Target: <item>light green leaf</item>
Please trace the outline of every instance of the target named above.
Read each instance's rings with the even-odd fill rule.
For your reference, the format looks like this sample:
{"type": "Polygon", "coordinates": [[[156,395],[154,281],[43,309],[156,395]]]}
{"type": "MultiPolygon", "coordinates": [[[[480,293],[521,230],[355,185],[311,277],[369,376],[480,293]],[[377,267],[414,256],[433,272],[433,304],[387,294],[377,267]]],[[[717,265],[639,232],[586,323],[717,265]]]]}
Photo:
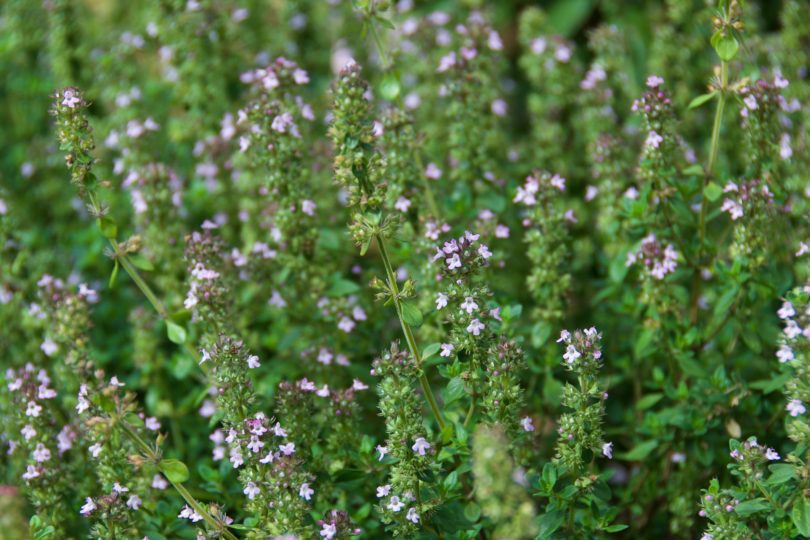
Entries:
{"type": "Polygon", "coordinates": [[[104,236],[109,239],[115,239],[117,236],[117,226],[114,220],[107,216],[103,216],[97,220],[98,226],[104,236]]]}
{"type": "Polygon", "coordinates": [[[807,499],[807,498],[803,497],[794,503],[791,513],[791,518],[800,535],[804,537],[810,537],[810,504],[807,499]]]}
{"type": "Polygon", "coordinates": [[[114,260],[114,266],[110,276],[108,286],[109,284],[109,288],[113,288],[114,285],[119,271],[119,265],[118,260],[114,260]]]}
{"type": "Polygon", "coordinates": [[[437,353],[440,349],[440,343],[432,343],[427,345],[422,352],[422,360],[425,360],[430,357],[437,353]]]}
{"type": "Polygon", "coordinates": [[[417,327],[421,326],[423,319],[422,313],[414,303],[407,301],[401,301],[401,311],[403,320],[410,326],[417,327]]]}
{"type": "Polygon", "coordinates": [[[658,446],[659,442],[656,440],[651,440],[639,444],[628,452],[616,456],[620,459],[628,461],[639,461],[643,460],[658,446]]]}
{"type": "Polygon", "coordinates": [[[132,254],[128,256],[129,260],[131,261],[133,265],[142,270],[149,272],[154,270],[154,264],[145,257],[139,254],[132,254]]]}
{"type": "Polygon", "coordinates": [[[181,344],[185,343],[187,337],[187,333],[185,328],[174,322],[170,320],[166,320],[167,331],[167,335],[170,341],[177,344],[181,344]]]}
{"type": "Polygon", "coordinates": [[[758,498],[750,500],[744,501],[736,505],[734,508],[735,513],[741,517],[745,517],[761,511],[769,510],[771,508],[770,503],[763,498],[758,498]]]}
{"type": "Polygon", "coordinates": [[[663,394],[659,393],[652,393],[654,394],[649,394],[641,398],[636,404],[636,408],[639,410],[646,410],[654,405],[663,398],[663,394]]]}
{"type": "Polygon", "coordinates": [[[392,101],[396,99],[400,92],[400,84],[396,76],[392,73],[387,73],[384,77],[380,85],[380,93],[383,98],[388,101],[392,101]]]}
{"type": "Polygon", "coordinates": [[[164,459],[159,462],[159,468],[170,481],[176,483],[181,483],[186,481],[189,476],[189,472],[187,466],[181,461],[173,459],[164,459]]]}
{"type": "Polygon", "coordinates": [[[714,92],[703,94],[691,100],[688,106],[688,109],[693,109],[699,107],[704,104],[710,101],[716,97],[717,93],[715,90],[714,92]]]}
{"type": "Polygon", "coordinates": [[[723,191],[721,187],[714,182],[709,182],[704,189],[704,194],[709,201],[713,202],[717,200],[722,195],[723,191]]]}
{"type": "Polygon", "coordinates": [[[736,39],[731,35],[724,35],[717,42],[715,49],[721,60],[727,62],[733,59],[736,55],[739,49],[739,44],[736,39]]]}

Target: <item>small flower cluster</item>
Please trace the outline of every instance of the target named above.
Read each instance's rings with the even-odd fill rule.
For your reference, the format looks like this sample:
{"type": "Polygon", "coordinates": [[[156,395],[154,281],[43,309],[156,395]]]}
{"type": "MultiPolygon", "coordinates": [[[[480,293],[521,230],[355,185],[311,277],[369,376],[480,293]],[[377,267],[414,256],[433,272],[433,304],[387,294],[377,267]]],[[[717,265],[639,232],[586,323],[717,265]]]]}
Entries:
{"type": "Polygon", "coordinates": [[[527,255],[532,264],[532,269],[527,279],[527,285],[537,304],[537,316],[543,321],[550,324],[559,322],[564,315],[565,297],[569,290],[572,276],[564,270],[571,256],[569,245],[569,227],[576,219],[571,209],[565,210],[561,207],[562,195],[566,189],[566,180],[559,175],[546,172],[536,172],[526,178],[524,185],[518,188],[513,201],[528,207],[523,223],[527,230],[524,240],[528,245],[527,255]]]}
{"type": "Polygon", "coordinates": [[[777,207],[774,201],[774,194],[771,190],[769,178],[760,179],[742,180],[739,184],[731,181],[726,184],[723,191],[726,195],[721,206],[721,210],[728,213],[732,221],[736,222],[734,228],[734,243],[732,247],[732,252],[738,255],[747,257],[756,265],[762,264],[764,260],[756,255],[764,245],[773,243],[773,229],[780,223],[777,207]]]}
{"type": "Polygon", "coordinates": [[[379,508],[385,522],[396,524],[396,530],[403,532],[414,532],[419,521],[419,514],[428,509],[414,505],[415,499],[414,495],[420,488],[420,476],[427,470],[432,459],[433,447],[427,439],[420,410],[420,401],[416,391],[418,371],[408,351],[401,351],[396,341],[384,354],[373,362],[372,375],[381,378],[378,387],[380,415],[385,418],[387,438],[386,446],[377,446],[380,462],[389,454],[394,458],[390,472],[391,483],[377,488],[377,495],[381,500],[379,508]],[[409,505],[407,512],[401,511],[409,505]]]}
{"type": "Polygon", "coordinates": [[[789,437],[798,442],[810,443],[810,426],[806,420],[807,405],[810,401],[810,350],[810,285],[791,290],[777,313],[784,326],[779,347],[776,353],[779,363],[784,365],[789,371],[791,375],[785,386],[785,394],[788,401],[785,408],[790,418],[786,424],[789,437]]]}
{"type": "Polygon", "coordinates": [[[658,281],[663,280],[667,274],[673,273],[676,269],[679,255],[672,244],[663,245],[658,239],[654,233],[650,233],[649,235],[643,238],[638,248],[635,250],[628,252],[625,265],[629,267],[638,263],[645,269],[646,274],[658,281]]]}
{"type": "Polygon", "coordinates": [[[602,421],[605,411],[606,392],[600,388],[598,373],[603,364],[601,345],[601,335],[594,327],[583,330],[578,330],[573,333],[563,330],[557,341],[565,346],[563,357],[563,365],[567,371],[575,373],[578,380],[578,387],[567,383],[563,390],[562,404],[573,411],[562,414],[558,430],[559,437],[555,460],[567,468],[573,475],[578,476],[584,471],[586,449],[612,459],[613,443],[603,441],[602,428],[602,421]]]}
{"type": "Polygon", "coordinates": [[[774,171],[780,161],[791,157],[790,137],[785,141],[782,121],[780,117],[782,112],[791,112],[791,106],[780,92],[788,86],[788,81],[776,73],[772,82],[760,79],[749,85],[743,86],[738,91],[739,98],[742,102],[740,113],[746,136],[747,150],[747,159],[753,175],[763,176],[774,171]]]}
{"type": "Polygon", "coordinates": [[[229,320],[228,315],[228,293],[229,289],[228,276],[222,274],[226,271],[224,257],[225,249],[223,240],[212,232],[212,227],[207,227],[204,223],[202,231],[195,231],[186,236],[185,258],[188,274],[188,290],[184,303],[186,309],[193,310],[196,318],[215,325],[227,325],[229,320]]]}
{"type": "Polygon", "coordinates": [[[91,153],[95,147],[91,129],[85,115],[85,111],[89,105],[78,88],[68,87],[56,92],[54,104],[51,112],[55,116],[57,125],[57,136],[61,149],[66,152],[65,163],[70,170],[72,183],[79,189],[80,194],[83,198],[95,191],[97,184],[97,180],[91,171],[94,160],[91,153]]]}

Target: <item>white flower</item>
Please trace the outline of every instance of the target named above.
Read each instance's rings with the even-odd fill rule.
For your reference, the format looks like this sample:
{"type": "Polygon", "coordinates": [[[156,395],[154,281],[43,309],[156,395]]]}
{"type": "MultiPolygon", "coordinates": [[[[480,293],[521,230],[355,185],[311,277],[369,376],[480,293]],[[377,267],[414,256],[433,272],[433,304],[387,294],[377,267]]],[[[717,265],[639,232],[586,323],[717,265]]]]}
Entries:
{"type": "Polygon", "coordinates": [[[753,95],[748,95],[747,97],[743,99],[744,102],[746,107],[750,110],[755,110],[758,108],[758,104],[755,96],[753,95]]]}
{"type": "Polygon", "coordinates": [[[609,459],[612,459],[613,455],[613,443],[611,442],[607,442],[602,445],[602,454],[609,459]]]}
{"type": "Polygon", "coordinates": [[[181,511],[178,515],[179,518],[188,519],[193,522],[197,522],[203,519],[201,515],[187,505],[185,505],[181,510],[181,511]]]}
{"type": "Polygon", "coordinates": [[[314,216],[317,206],[315,202],[308,199],[304,199],[301,204],[302,212],[310,216],[314,216]]]}
{"type": "Polygon", "coordinates": [[[125,493],[129,491],[129,489],[125,487],[120,485],[120,483],[116,482],[113,485],[113,492],[118,493],[125,493]]]}
{"type": "Polygon", "coordinates": [[[427,166],[424,173],[427,178],[435,180],[440,178],[442,175],[442,170],[438,168],[438,167],[435,163],[431,162],[427,166]]]}
{"type": "Polygon", "coordinates": [[[560,338],[555,341],[558,343],[563,342],[567,342],[569,341],[571,336],[570,332],[566,330],[562,330],[560,334],[560,338]]]}
{"type": "Polygon", "coordinates": [[[145,427],[150,430],[152,431],[156,431],[160,429],[161,425],[157,418],[153,417],[148,417],[145,421],[145,427]]]}
{"type": "Polygon", "coordinates": [[[780,319],[787,319],[795,315],[795,310],[792,304],[786,301],[782,305],[780,309],[779,309],[777,313],[780,319]]]}
{"type": "Polygon", "coordinates": [[[76,94],[75,90],[69,88],[64,90],[63,95],[62,105],[72,109],[80,104],[81,100],[76,94]]]}
{"type": "Polygon", "coordinates": [[[295,451],[295,444],[293,443],[288,443],[286,444],[280,445],[279,448],[282,453],[287,456],[292,455],[295,451]]]}
{"type": "Polygon", "coordinates": [[[420,517],[415,508],[411,507],[408,511],[405,518],[415,524],[419,522],[420,521],[420,517]]]}
{"type": "Polygon", "coordinates": [[[744,210],[741,204],[734,200],[729,198],[725,198],[721,207],[721,211],[728,212],[732,220],[736,220],[744,215],[744,210]]]}
{"type": "Polygon", "coordinates": [[[398,512],[405,506],[398,496],[394,495],[396,496],[392,496],[389,502],[386,506],[388,509],[394,512],[398,512]]]}
{"type": "Polygon", "coordinates": [[[337,325],[340,330],[346,333],[350,333],[356,325],[356,324],[351,318],[343,316],[337,325]]]}
{"type": "Polygon", "coordinates": [[[492,255],[492,253],[489,249],[485,244],[481,244],[478,249],[478,252],[481,257],[485,259],[489,259],[492,255]]]}
{"type": "Polygon", "coordinates": [[[48,337],[43,342],[40,347],[44,354],[49,357],[53,356],[53,354],[57,352],[58,348],[56,344],[52,339],[48,337]]]}
{"type": "Polygon", "coordinates": [[[119,381],[117,377],[113,376],[110,380],[109,382],[110,386],[121,387],[125,386],[125,383],[119,381]]]}
{"type": "Polygon", "coordinates": [[[41,406],[34,401],[29,401],[25,412],[26,416],[33,417],[39,417],[42,410],[42,406],[41,406]]]}
{"type": "Polygon", "coordinates": [[[431,447],[430,443],[423,437],[417,438],[412,446],[412,450],[416,453],[422,456],[426,455],[426,450],[429,450],[431,447]]]}
{"type": "Polygon", "coordinates": [[[299,496],[303,498],[308,501],[309,501],[314,493],[314,491],[308,483],[303,483],[300,487],[299,492],[299,496]]]}
{"type": "Polygon", "coordinates": [[[32,465],[27,465],[26,472],[22,474],[22,479],[27,480],[31,480],[40,476],[40,469],[32,465]]]}
{"type": "Polygon", "coordinates": [[[567,363],[569,364],[573,363],[576,359],[580,357],[581,355],[574,346],[569,344],[566,349],[566,351],[563,356],[567,363]]]}
{"type": "Polygon", "coordinates": [[[458,254],[454,253],[451,257],[446,259],[445,261],[449,270],[452,270],[456,268],[460,268],[462,266],[460,258],[458,254]]]}
{"type": "Polygon", "coordinates": [[[359,391],[365,390],[368,389],[368,386],[358,379],[353,379],[352,390],[359,391]]]}
{"type": "Polygon", "coordinates": [[[446,294],[442,293],[438,293],[435,301],[436,303],[436,309],[439,310],[447,306],[448,302],[448,298],[446,294]]]}
{"type": "Polygon", "coordinates": [[[165,490],[168,486],[168,482],[163,476],[159,474],[154,474],[151,485],[152,488],[160,490],[165,490]]]}
{"type": "Polygon", "coordinates": [[[470,314],[479,307],[472,297],[466,297],[464,302],[460,306],[462,311],[466,311],[469,315],[470,314]]]}
{"type": "Polygon", "coordinates": [[[386,484],[388,485],[378,486],[376,489],[376,494],[378,498],[382,498],[386,496],[390,493],[391,487],[391,485],[386,484]]]}
{"type": "Polygon", "coordinates": [[[795,417],[802,414],[806,413],[806,408],[801,400],[793,399],[787,404],[786,409],[792,417],[795,417]]]}
{"type": "Polygon", "coordinates": [[[133,494],[127,499],[126,504],[130,509],[134,510],[138,510],[142,503],[142,501],[138,495],[133,494]]]}
{"type": "Polygon", "coordinates": [[[248,368],[253,369],[260,367],[260,362],[258,356],[254,355],[251,355],[247,358],[247,362],[248,368]]]}
{"type": "Polygon", "coordinates": [[[103,448],[100,443],[96,443],[91,446],[88,449],[91,454],[93,458],[98,457],[98,456],[101,452],[103,448]]]}
{"type": "Polygon", "coordinates": [[[527,417],[522,418],[520,422],[521,425],[524,431],[528,432],[532,432],[535,431],[535,427],[532,420],[529,416],[525,416],[527,417]]]}
{"type": "Polygon", "coordinates": [[[260,488],[253,483],[255,482],[249,481],[243,491],[243,493],[247,496],[249,500],[253,500],[260,492],[260,488]]]}
{"type": "Polygon", "coordinates": [[[778,358],[780,363],[785,363],[794,359],[795,357],[793,350],[787,344],[782,344],[776,354],[777,358],[778,358]]]}
{"type": "Polygon", "coordinates": [[[397,200],[394,205],[395,209],[399,210],[399,211],[404,213],[408,211],[408,210],[411,205],[411,201],[406,198],[401,196],[397,200]]]}
{"type": "Polygon", "coordinates": [[[29,440],[35,436],[36,436],[37,432],[31,425],[27,424],[22,428],[20,433],[24,437],[26,441],[29,440]]]}
{"type": "Polygon", "coordinates": [[[83,515],[87,516],[91,514],[97,507],[92,498],[86,496],[85,504],[81,507],[80,512],[83,515]]]}
{"type": "Polygon", "coordinates": [[[767,448],[766,453],[765,451],[765,456],[767,460],[778,460],[780,459],[780,455],[772,448],[767,448]]]}
{"type": "Polygon", "coordinates": [[[363,321],[367,320],[367,316],[364,310],[359,306],[355,306],[352,311],[352,316],[355,320],[359,321],[363,321]]]}
{"type": "Polygon", "coordinates": [[[39,463],[49,460],[51,456],[50,450],[41,443],[37,443],[36,447],[32,454],[34,460],[39,463]]]}
{"type": "Polygon", "coordinates": [[[454,349],[454,345],[445,343],[446,344],[441,344],[441,349],[440,356],[445,357],[449,357],[454,349]]]}
{"type": "Polygon", "coordinates": [[[324,523],[320,532],[320,536],[328,540],[332,540],[336,536],[337,532],[336,525],[333,523],[324,523]]]}
{"type": "Polygon", "coordinates": [[[485,325],[477,319],[473,319],[466,328],[467,332],[472,334],[479,337],[481,330],[485,329],[485,325]]]}
{"type": "Polygon", "coordinates": [[[376,445],[376,449],[379,453],[379,461],[381,461],[384,459],[385,455],[389,453],[389,450],[387,446],[376,445]]]}
{"type": "Polygon", "coordinates": [[[656,131],[652,130],[649,133],[645,142],[645,146],[657,149],[662,141],[663,143],[663,137],[659,135],[656,131]]]}

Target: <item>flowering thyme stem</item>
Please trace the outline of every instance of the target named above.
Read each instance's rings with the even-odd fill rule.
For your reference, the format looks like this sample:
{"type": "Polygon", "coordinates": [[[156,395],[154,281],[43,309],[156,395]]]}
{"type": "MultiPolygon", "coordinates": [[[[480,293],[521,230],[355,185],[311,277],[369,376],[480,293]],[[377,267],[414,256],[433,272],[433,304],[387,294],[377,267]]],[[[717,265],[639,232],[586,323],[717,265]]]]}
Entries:
{"type": "Polygon", "coordinates": [[[426,376],[422,367],[422,359],[412,330],[409,324],[403,318],[396,277],[388,255],[384,240],[381,235],[377,234],[375,238],[379,247],[385,268],[390,289],[397,314],[407,343],[411,353],[419,370],[419,382],[434,416],[439,426],[440,430],[444,430],[446,424],[443,418],[426,376]]]}
{"type": "MultiPolygon", "coordinates": [[[[228,530],[226,525],[210,515],[203,505],[193,497],[189,491],[184,487],[182,483],[173,481],[171,478],[166,477],[175,489],[192,509],[198,514],[212,527],[230,540],[237,540],[236,536],[228,530]]],[[[135,432],[123,419],[119,424],[131,439],[143,452],[147,458],[157,464],[160,462],[160,455],[135,432]]]]}
{"type": "MultiPolygon", "coordinates": [[[[424,191],[426,200],[431,217],[439,220],[440,214],[439,209],[432,191],[427,179],[424,174],[424,168],[421,155],[417,149],[413,153],[420,176],[424,191]]],[[[374,41],[384,70],[395,76],[399,85],[399,78],[398,74],[394,68],[393,63],[389,63],[382,40],[372,18],[369,23],[374,41]]],[[[397,94],[396,100],[399,107],[404,110],[404,104],[401,89],[397,94]]]]}
{"type": "Polygon", "coordinates": [[[692,324],[696,323],[698,311],[698,300],[700,292],[702,259],[706,233],[706,218],[708,203],[704,192],[709,180],[713,175],[713,170],[716,162],[719,146],[720,130],[725,105],[728,82],[728,65],[727,61],[721,61],[721,78],[716,111],[712,131],[712,135],[709,156],[703,179],[701,205],[699,219],[699,239],[698,252],[695,261],[691,302],[691,319],[692,324]]]}

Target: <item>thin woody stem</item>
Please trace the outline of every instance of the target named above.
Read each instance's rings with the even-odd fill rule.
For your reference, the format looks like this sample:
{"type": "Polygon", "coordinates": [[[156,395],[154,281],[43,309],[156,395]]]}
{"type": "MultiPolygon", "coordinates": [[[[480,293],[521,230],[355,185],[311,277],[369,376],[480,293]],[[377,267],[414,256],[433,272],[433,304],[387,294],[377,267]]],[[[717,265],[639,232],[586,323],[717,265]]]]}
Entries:
{"type": "Polygon", "coordinates": [[[419,382],[434,416],[441,430],[444,430],[446,424],[443,418],[432,390],[422,367],[422,358],[420,353],[411,327],[403,318],[401,303],[399,296],[399,291],[394,271],[389,258],[384,240],[380,234],[376,234],[375,238],[379,247],[385,268],[395,308],[407,343],[410,351],[419,370],[419,382]]]}

